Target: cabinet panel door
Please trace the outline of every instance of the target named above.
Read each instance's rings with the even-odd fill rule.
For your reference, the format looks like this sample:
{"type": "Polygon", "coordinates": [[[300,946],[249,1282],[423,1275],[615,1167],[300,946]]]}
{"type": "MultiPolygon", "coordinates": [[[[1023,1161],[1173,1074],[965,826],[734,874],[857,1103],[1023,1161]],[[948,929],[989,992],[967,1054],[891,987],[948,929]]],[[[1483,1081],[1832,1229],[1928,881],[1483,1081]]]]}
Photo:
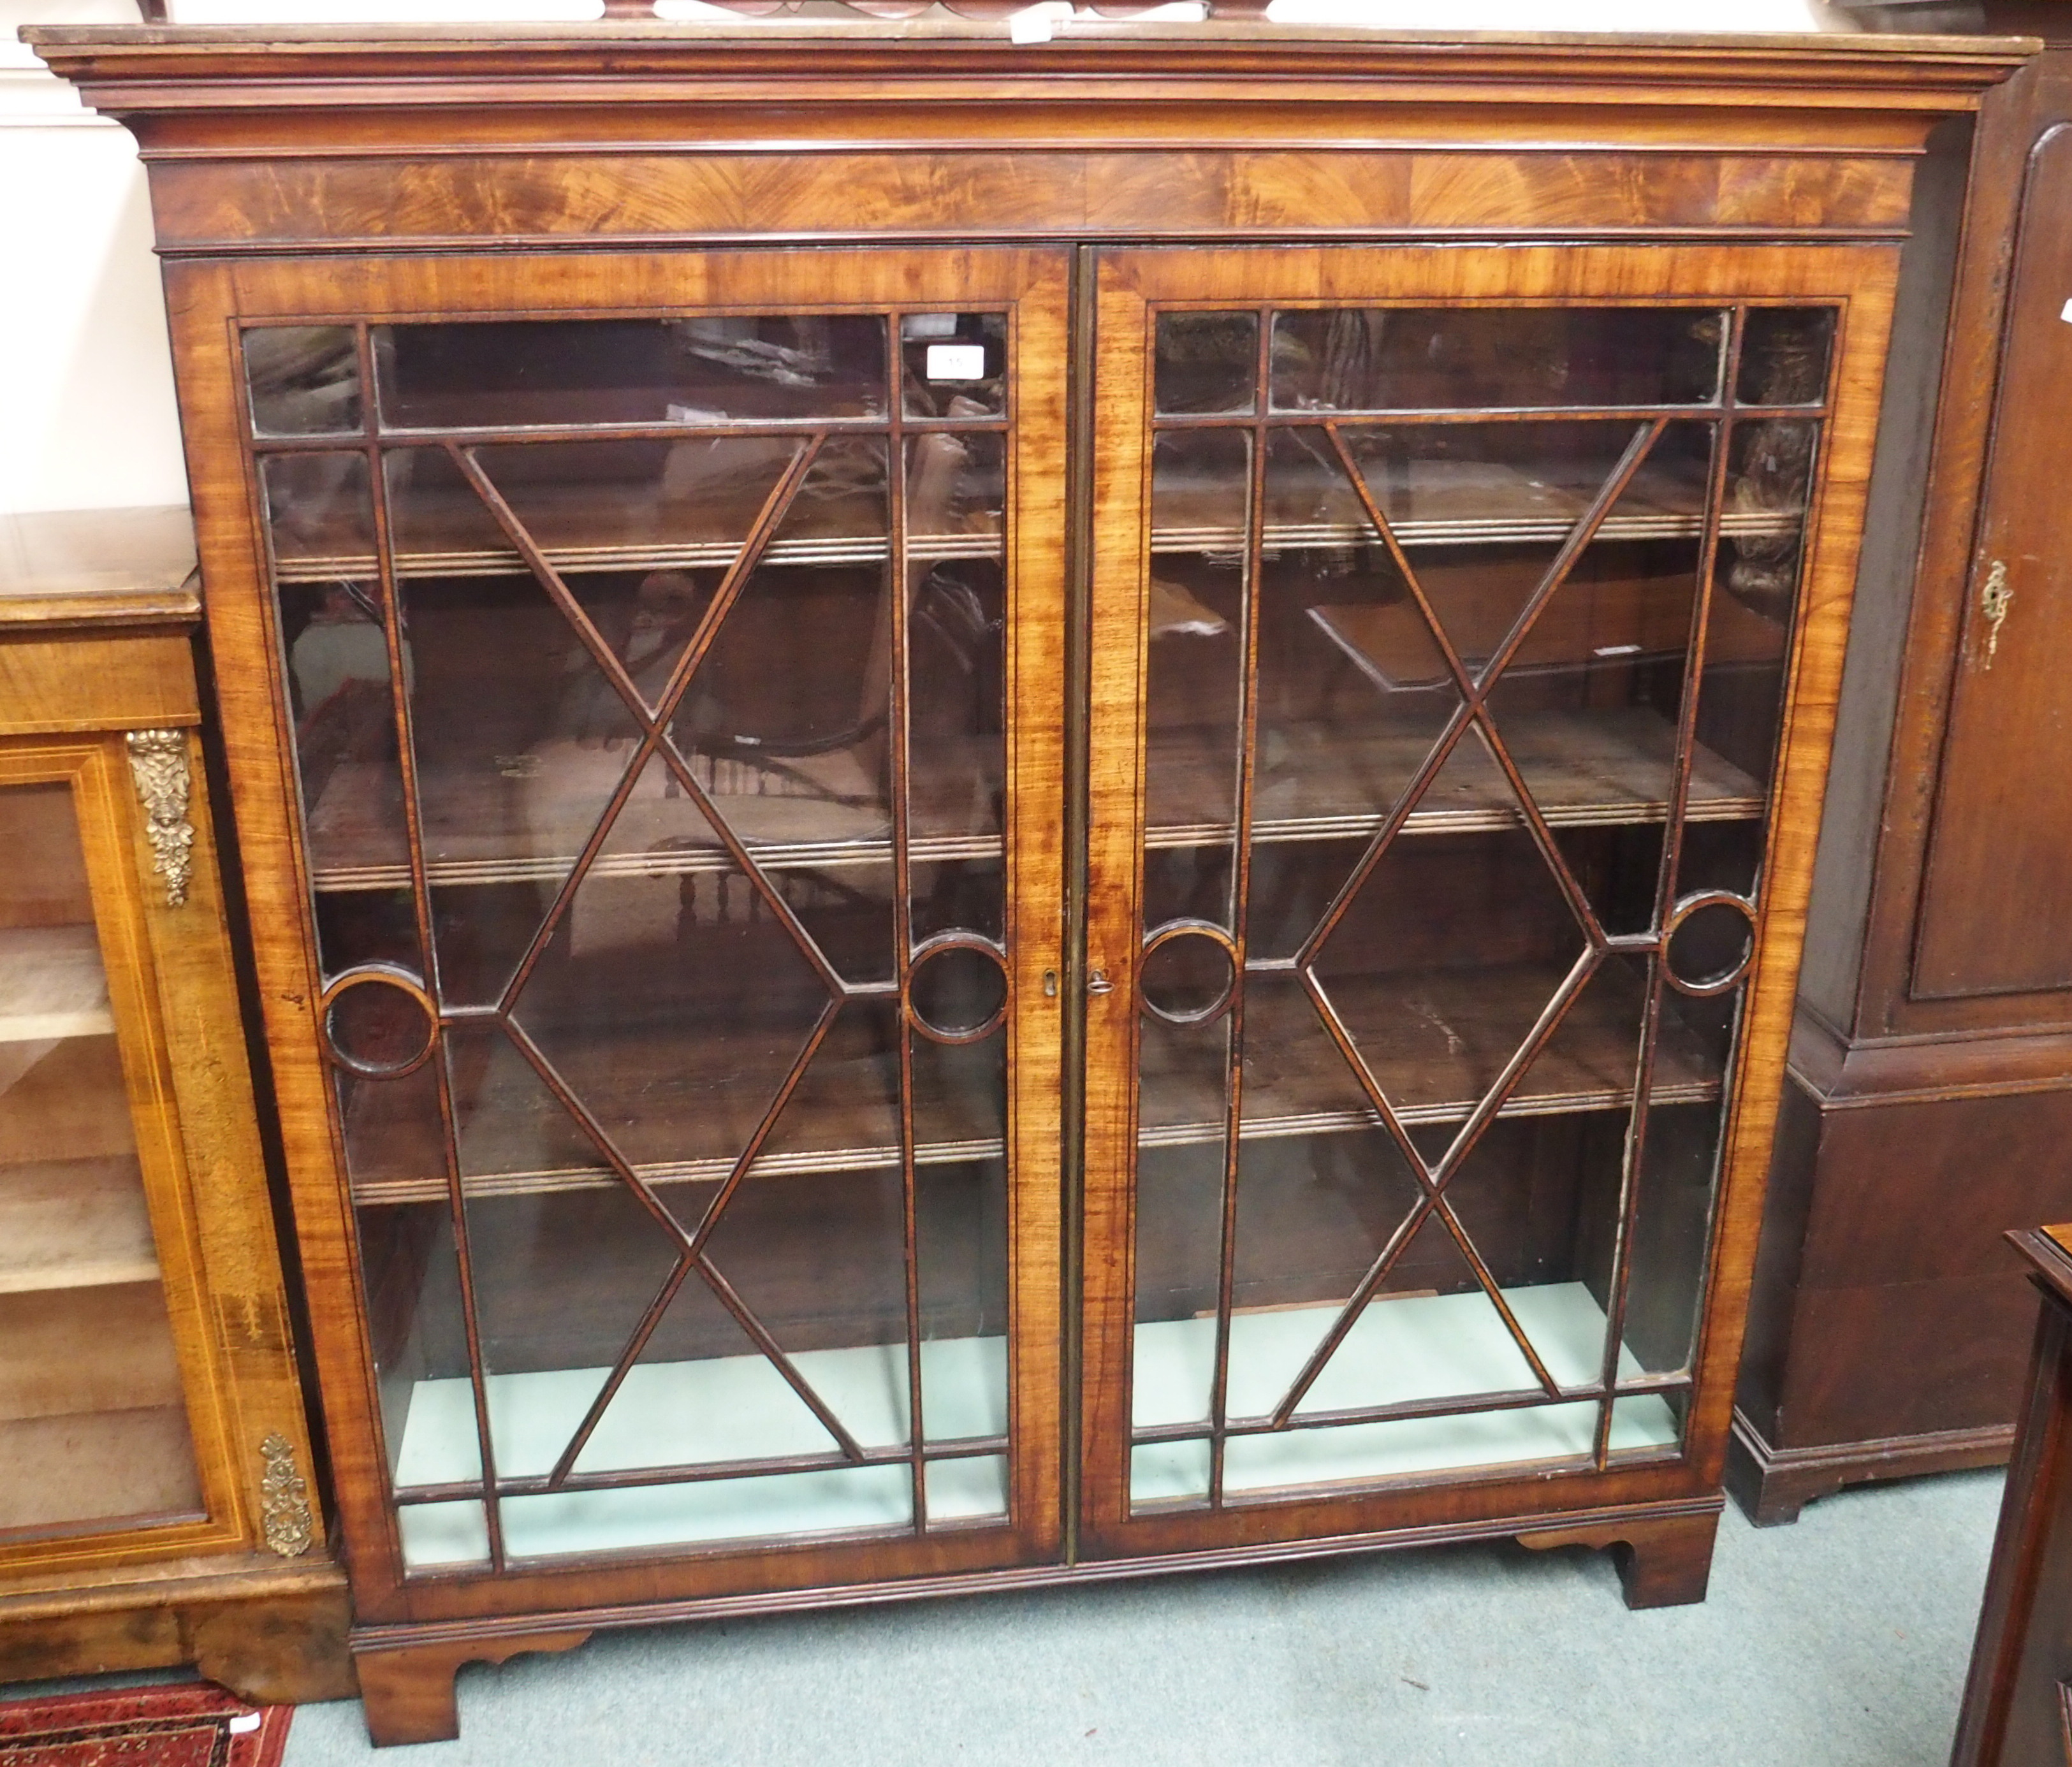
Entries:
{"type": "MultiPolygon", "coordinates": [[[[374,1405],[357,1524],[397,1575],[479,1605],[561,1572],[608,1594],[613,1555],[682,1556],[684,1592],[961,1568],[1041,1555],[1056,1534],[1057,999],[1038,979],[1059,963],[1058,697],[1063,283],[1054,255],[942,253],[700,255],[290,269],[239,281],[232,388],[264,531],[278,709],[291,729],[315,1013],[276,1013],[273,1041],[300,1075],[320,1062],[347,1187],[374,1405]]],[[[297,1144],[298,1181],[320,1191],[329,1135],[297,1144]]],[[[334,1358],[327,1390],[359,1384],[334,1358]]]]}
{"type": "Polygon", "coordinates": [[[2072,374],[2072,126],[2059,125],[2041,141],[2030,159],[2008,319],[1992,453],[1923,885],[1912,992],[1918,998],[1946,998],[2072,988],[2072,923],[2063,912],[2063,879],[2072,864],[2072,743],[2063,658],[2072,643],[2072,503],[2065,488],[2064,410],[2072,374]]]}
{"type": "Polygon", "coordinates": [[[1749,1179],[1760,1184],[1789,1000],[1889,285],[1886,253],[1630,250],[1115,253],[1101,277],[1089,964],[1112,988],[1089,1007],[1087,1530],[1115,1551],[1531,1510],[1592,1500],[1562,1477],[1660,1495],[1715,1477],[1737,1317],[1708,1316],[1708,1291],[1745,1283],[1749,1179]]]}
{"type": "MultiPolygon", "coordinates": [[[[136,794],[119,735],[0,741],[0,842],[11,857],[0,880],[0,1566],[16,1573],[237,1547],[250,1537],[240,1491],[243,1444],[231,1441],[237,1408],[212,1297],[204,1285],[198,1215],[174,1103],[173,1038],[208,1032],[163,1020],[145,891],[167,887],[148,872],[136,794]]],[[[166,920],[214,913],[214,880],[206,877],[166,920]]],[[[175,858],[185,890],[190,867],[213,859],[191,827],[175,858]]],[[[169,762],[186,767],[187,731],[149,733],[169,762]]]]}

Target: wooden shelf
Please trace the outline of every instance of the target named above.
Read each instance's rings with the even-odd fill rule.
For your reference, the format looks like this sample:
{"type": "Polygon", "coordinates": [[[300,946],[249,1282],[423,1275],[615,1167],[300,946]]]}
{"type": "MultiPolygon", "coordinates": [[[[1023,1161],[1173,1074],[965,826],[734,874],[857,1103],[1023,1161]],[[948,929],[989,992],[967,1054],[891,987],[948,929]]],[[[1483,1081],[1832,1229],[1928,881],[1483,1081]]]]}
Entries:
{"type": "MultiPolygon", "coordinates": [[[[758,511],[765,486],[750,496],[718,495],[664,501],[654,487],[578,483],[560,486],[527,485],[513,504],[548,561],[563,572],[722,569],[733,563],[758,511]]],[[[524,574],[528,567],[472,494],[412,492],[395,500],[397,573],[407,579],[524,574]]],[[[761,561],[767,565],[844,566],[881,563],[890,555],[882,496],[802,499],[795,504],[761,561]]],[[[282,583],[372,578],[379,571],[371,536],[348,516],[311,519],[298,515],[274,526],[275,576],[282,583]]],[[[912,563],[1001,558],[1004,550],[1000,512],[995,508],[926,521],[915,511],[906,549],[912,563]]]]}
{"type": "MultiPolygon", "coordinates": [[[[1668,808],[1663,793],[1674,756],[1674,728],[1646,709],[1624,708],[1593,711],[1517,713],[1497,717],[1498,728],[1544,818],[1552,827],[1620,825],[1664,821],[1668,808]]],[[[1371,835],[1384,823],[1396,789],[1412,775],[1433,745],[1438,719],[1410,725],[1371,725],[1363,729],[1286,722],[1271,726],[1272,760],[1260,766],[1255,783],[1254,841],[1310,841],[1371,835]]],[[[1233,828],[1214,812],[1230,799],[1231,756],[1194,733],[1153,732],[1147,738],[1148,847],[1182,849],[1229,841],[1233,828]]],[[[1505,777],[1473,733],[1464,738],[1405,824],[1404,832],[1440,834],[1499,831],[1521,826],[1523,818],[1505,777]]],[[[1700,744],[1694,748],[1687,819],[1698,821],[1744,820],[1762,815],[1766,795],[1758,780],[1700,744]]]]}
{"type": "MultiPolygon", "coordinates": [[[[1333,984],[1333,999],[1408,1124],[1462,1121],[1565,973],[1560,965],[1520,965],[1396,978],[1388,988],[1346,980],[1333,984]],[[1452,1033],[1440,1055],[1416,1040],[1417,1026],[1437,1022],[1452,1033]]],[[[682,1152],[670,1161],[635,1162],[643,1181],[663,1186],[722,1181],[783,1074],[779,1058],[742,1072],[740,1042],[682,1023],[665,1030],[598,1034],[561,1069],[576,1095],[625,1141],[662,1137],[682,1152]],[[731,1072],[725,1091],[698,1086],[692,1076],[731,1072]]],[[[619,1182],[529,1073],[506,1063],[461,1093],[469,1156],[466,1194],[487,1198],[612,1187],[619,1182]]],[[[1248,1025],[1254,1057],[1241,1134],[1245,1139],[1357,1133],[1379,1123],[1305,1000],[1261,988],[1248,1025]]],[[[896,1111],[868,1053],[845,1046],[838,1029],[751,1172],[763,1177],[891,1170],[900,1165],[896,1111]]],[[[1503,1113],[1510,1117],[1622,1109],[1633,1100],[1638,985],[1609,964],[1587,988],[1503,1113]]],[[[446,1180],[421,1163],[438,1132],[432,1121],[408,1122],[378,1086],[357,1094],[348,1124],[357,1203],[386,1205],[443,1202],[446,1180]]],[[[952,1165],[1004,1157],[1000,1124],[986,1120],[984,1058],[940,1050],[916,1067],[917,1165],[952,1165]]],[[[1154,1025],[1146,1025],[1139,1142],[1145,1148],[1202,1144],[1222,1134],[1220,1082],[1215,1072],[1175,1057],[1154,1025]]],[[[1720,1093],[1716,1065],[1671,1013],[1660,1029],[1651,1097],[1663,1105],[1709,1101],[1720,1093]]]]}
{"type": "MultiPolygon", "coordinates": [[[[1493,462],[1416,460],[1400,468],[1392,462],[1386,490],[1371,476],[1377,500],[1400,544],[1407,549],[1560,542],[1589,509],[1602,480],[1577,479],[1571,461],[1552,458],[1527,466],[1493,462]]],[[[1341,473],[1320,462],[1296,468],[1276,460],[1269,469],[1262,544],[1268,552],[1380,543],[1358,497],[1341,473]]],[[[1158,473],[1153,553],[1226,553],[1244,547],[1243,491],[1227,475],[1165,466],[1158,473]]],[[[1701,475],[1643,467],[1597,531],[1600,542],[1626,542],[1697,537],[1703,532],[1705,485],[1701,475]]],[[[1789,535],[1803,525],[1802,512],[1726,510],[1719,530],[1728,537],[1789,535]]]]}
{"type": "Polygon", "coordinates": [[[0,1420],[0,1463],[9,1469],[9,1478],[0,1481],[0,1529],[45,1529],[69,1524],[82,1532],[86,1524],[201,1517],[206,1513],[185,1405],[176,1400],[166,1404],[0,1420]]]}
{"type": "MultiPolygon", "coordinates": [[[[1566,966],[1549,964],[1426,972],[1377,981],[1344,980],[1326,983],[1329,995],[1400,1119],[1408,1125],[1454,1124],[1466,1118],[1561,982],[1566,966]]],[[[1256,989],[1246,1021],[1248,1066],[1240,1134],[1242,1140],[1348,1133],[1380,1128],[1380,1120],[1309,1003],[1293,986],[1256,989]]],[[[1628,971],[1607,963],[1592,980],[1503,1108],[1505,1118],[1625,1109],[1634,1101],[1640,987],[1628,971]]],[[[1172,1148],[1221,1140],[1224,1130],[1221,1062],[1209,1065],[1149,1021],[1143,1038],[1138,1145],[1172,1148]]],[[[1650,1099],[1658,1105],[1707,1102],[1720,1095],[1718,1066],[1671,1011],[1662,1015],[1650,1099]]]]}
{"type": "Polygon", "coordinates": [[[54,927],[0,928],[0,1043],[47,1042],[74,1037],[111,1034],[115,1029],[96,931],[90,924],[54,927]]]}
{"type": "MultiPolygon", "coordinates": [[[[530,753],[524,776],[486,792],[485,770],[421,773],[428,880],[434,886],[558,881],[567,875],[625,761],[622,749],[553,742],[530,753]]],[[[1498,725],[1547,821],[1557,828],[1662,822],[1675,734],[1665,720],[1642,709],[1511,714],[1498,725]]],[[[1414,771],[1434,740],[1430,727],[1349,729],[1285,723],[1273,727],[1276,759],[1257,779],[1253,838],[1262,842],[1313,841],[1371,835],[1386,819],[1387,791],[1414,771]]],[[[309,818],[314,888],[322,892],[401,890],[410,885],[395,774],[371,763],[345,761],[333,769],[309,818]]],[[[763,868],[775,871],[890,865],[890,824],[881,809],[804,796],[721,794],[717,806],[763,868]]],[[[1198,731],[1153,732],[1148,740],[1151,849],[1189,848],[1229,840],[1233,829],[1213,812],[1229,795],[1229,759],[1198,731]]],[[[970,816],[972,779],[983,778],[983,753],[938,743],[911,772],[911,857],[918,864],[997,858],[1003,850],[998,834],[937,832],[970,816]]],[[[1498,768],[1470,734],[1405,825],[1409,834],[1495,832],[1519,826],[1523,816],[1498,768]]],[[[643,819],[658,830],[683,824],[682,808],[635,796],[594,876],[666,876],[731,871],[733,860],[715,841],[670,847],[639,832],[643,819]]],[[[1764,791],[1747,773],[1701,746],[1695,749],[1688,819],[1700,821],[1750,820],[1763,813],[1764,791]]]]}
{"type": "MultiPolygon", "coordinates": [[[[547,559],[561,571],[722,569],[734,562],[756,503],[738,493],[664,500],[652,485],[526,486],[520,514],[547,559]]],[[[1589,507],[1597,484],[1561,482],[1565,462],[1552,460],[1529,468],[1492,463],[1421,461],[1381,500],[1400,544],[1411,548],[1560,542],[1589,507]]],[[[397,575],[407,578],[501,575],[524,571],[524,561],[471,496],[412,491],[398,501],[397,575]]],[[[1275,468],[1262,540],[1268,551],[1326,548],[1378,542],[1355,492],[1322,464],[1301,472],[1275,468]]],[[[830,497],[796,505],[763,558],[769,565],[847,565],[879,563],[890,555],[879,499],[830,497]]],[[[1235,493],[1225,476],[1162,472],[1153,554],[1232,551],[1245,544],[1244,524],[1231,520],[1235,493]]],[[[276,578],[285,582],[372,578],[378,569],[371,536],[349,516],[291,519],[274,527],[276,578]]],[[[1643,471],[1597,531],[1606,543],[1696,537],[1703,532],[1704,483],[1678,473],[1643,471]]],[[[998,509],[918,522],[907,540],[915,562],[1001,557],[1003,540],[998,509]]],[[[1719,531],[1729,538],[1790,535],[1803,524],[1799,512],[1725,511],[1719,531]]]]}
{"type": "Polygon", "coordinates": [[[134,1157],[119,1157],[0,1167],[0,1293],[16,1293],[157,1280],[160,1273],[141,1175],[134,1157]]]}
{"type": "MultiPolygon", "coordinates": [[[[507,779],[479,769],[425,768],[418,775],[429,881],[435,886],[560,881],[567,876],[627,763],[629,745],[544,742],[516,760],[507,779]]],[[[796,787],[751,794],[726,790],[707,762],[695,762],[733,831],[767,870],[814,869],[890,864],[892,853],[890,816],[878,803],[837,801],[874,795],[878,787],[852,750],[791,762],[768,783],[796,787]]],[[[403,889],[410,884],[397,775],[391,769],[350,760],[334,767],[309,818],[315,889],[324,891],[403,889]]],[[[999,765],[997,739],[990,743],[934,741],[915,756],[909,775],[910,857],[919,864],[1000,857],[1000,835],[948,832],[976,820],[973,798],[997,799],[987,781],[999,765]]],[[[685,842],[676,832],[696,822],[685,799],[660,795],[659,779],[643,779],[620,816],[608,851],[594,862],[591,875],[652,877],[733,871],[734,861],[713,837],[685,842]]]]}
{"type": "MultiPolygon", "coordinates": [[[[612,1132],[643,1181],[660,1186],[716,1183],[726,1177],[788,1068],[791,1051],[771,1052],[778,1036],[738,1037],[712,1023],[717,1015],[688,1005],[676,1023],[601,1030],[557,1065],[572,1090],[612,1132]],[[673,1156],[666,1161],[638,1161],[642,1142],[665,1143],[673,1156]]],[[[752,1171],[763,1177],[895,1169],[900,1165],[895,1076],[845,1024],[837,1025],[752,1171]]],[[[522,1062],[500,1058],[479,1080],[456,1087],[471,1169],[463,1188],[473,1198],[613,1187],[619,1181],[522,1062]]],[[[1005,1141],[997,1112],[997,1045],[917,1048],[915,1109],[921,1165],[960,1164],[1004,1157],[1005,1141]]],[[[356,1095],[347,1124],[356,1201],[364,1205],[444,1202],[444,1176],[423,1169],[423,1149],[437,1145],[435,1121],[405,1120],[398,1101],[372,1086],[356,1095]]]]}

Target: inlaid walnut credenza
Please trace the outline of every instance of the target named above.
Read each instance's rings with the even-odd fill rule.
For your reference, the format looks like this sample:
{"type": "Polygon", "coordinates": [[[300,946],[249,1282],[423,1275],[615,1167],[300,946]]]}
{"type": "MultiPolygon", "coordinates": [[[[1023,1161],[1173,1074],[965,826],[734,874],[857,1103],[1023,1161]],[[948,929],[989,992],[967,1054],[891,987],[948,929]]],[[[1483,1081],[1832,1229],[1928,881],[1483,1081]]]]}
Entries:
{"type": "Polygon", "coordinates": [[[340,1698],[352,1691],[344,1574],[329,1554],[293,1346],[212,824],[192,637],[200,617],[187,513],[179,507],[0,517],[0,1682],[189,1663],[255,1702],[340,1698]]]}

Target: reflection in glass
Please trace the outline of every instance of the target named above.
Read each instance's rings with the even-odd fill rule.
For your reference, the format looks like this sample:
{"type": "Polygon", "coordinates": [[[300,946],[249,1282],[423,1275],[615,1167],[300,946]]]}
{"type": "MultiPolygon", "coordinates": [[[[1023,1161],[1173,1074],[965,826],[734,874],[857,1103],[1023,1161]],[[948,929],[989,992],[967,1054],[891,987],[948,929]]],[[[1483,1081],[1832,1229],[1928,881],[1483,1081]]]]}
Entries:
{"type": "Polygon", "coordinates": [[[358,432],[363,425],[356,336],[348,327],[268,327],[246,329],[241,337],[253,429],[260,436],[294,436],[358,432]]]}
{"type": "Polygon", "coordinates": [[[1750,309],[1745,317],[1736,397],[1742,404],[1792,405],[1819,405],[1824,397],[1838,310],[1832,307],[1760,307],[1750,309]]]}
{"type": "Polygon", "coordinates": [[[1256,312],[1166,311],[1157,315],[1155,352],[1155,405],[1159,413],[1224,413],[1250,411],[1254,407],[1258,351],[1258,316],[1256,312]]]}
{"type": "Polygon", "coordinates": [[[1819,438],[1819,423],[1778,418],[1735,425],[1729,442],[1729,502],[1708,617],[1705,666],[1698,705],[1698,739],[1767,789],[1780,727],[1783,683],[1797,606],[1806,517],[1819,438]]]}
{"type": "Polygon", "coordinates": [[[72,788],[58,782],[0,788],[0,844],[10,858],[0,877],[0,1530],[75,1535],[199,1516],[203,1499],[141,1169],[72,788]]]}
{"type": "Polygon", "coordinates": [[[374,332],[382,424],[393,429],[601,425],[714,425],[732,421],[882,416],[885,411],[885,321],[871,314],[704,315],[672,319],[476,322],[380,326],[374,332]]]}
{"type": "Polygon", "coordinates": [[[1801,527],[1811,480],[1819,425],[1787,418],[1737,425],[1731,436],[1729,464],[1731,507],[1740,520],[1731,529],[1733,557],[1724,585],[1733,597],[1761,614],[1788,617],[1789,602],[1796,584],[1801,527]]]}
{"type": "Polygon", "coordinates": [[[1726,331],[1725,315],[1716,310],[1667,307],[1540,308],[1334,309],[1275,315],[1272,402],[1276,410],[1377,410],[1457,408],[1697,405],[1716,398],[1726,331]]]}

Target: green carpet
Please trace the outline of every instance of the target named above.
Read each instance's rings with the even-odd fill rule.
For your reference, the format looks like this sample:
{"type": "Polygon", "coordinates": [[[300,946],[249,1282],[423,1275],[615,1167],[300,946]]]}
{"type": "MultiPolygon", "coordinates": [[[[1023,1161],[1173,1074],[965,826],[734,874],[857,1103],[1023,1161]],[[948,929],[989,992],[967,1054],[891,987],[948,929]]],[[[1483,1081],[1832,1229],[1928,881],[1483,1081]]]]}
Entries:
{"type": "Polygon", "coordinates": [[[1809,1506],[1796,1527],[1755,1531],[1728,1505],[1708,1602],[1700,1607],[1629,1613],[1608,1560],[1579,1550],[1535,1555],[1509,1544],[1394,1554],[1258,1571],[602,1635],[578,1651],[461,1671],[459,1742],[372,1753],[355,1704],[303,1707],[289,1737],[285,1767],[421,1761],[442,1767],[565,1767],[576,1761],[652,1767],[1047,1767],[1053,1763],[1248,1767],[1941,1767],[1947,1761],[1999,1502],[2000,1476],[1983,1473],[1856,1490],[1809,1506]]]}

